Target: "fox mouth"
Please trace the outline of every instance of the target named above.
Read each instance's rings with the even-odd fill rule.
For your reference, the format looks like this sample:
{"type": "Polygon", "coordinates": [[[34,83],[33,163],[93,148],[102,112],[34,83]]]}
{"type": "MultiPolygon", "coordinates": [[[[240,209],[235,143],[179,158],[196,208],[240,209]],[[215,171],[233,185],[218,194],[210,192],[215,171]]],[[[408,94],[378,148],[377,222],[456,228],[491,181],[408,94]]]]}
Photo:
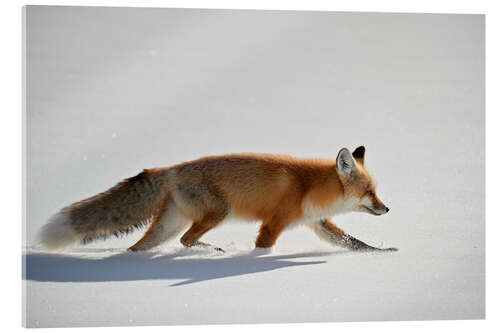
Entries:
{"type": "Polygon", "coordinates": [[[383,214],[381,213],[379,213],[372,209],[364,205],[360,206],[363,208],[368,212],[374,215],[379,216],[383,214]]]}

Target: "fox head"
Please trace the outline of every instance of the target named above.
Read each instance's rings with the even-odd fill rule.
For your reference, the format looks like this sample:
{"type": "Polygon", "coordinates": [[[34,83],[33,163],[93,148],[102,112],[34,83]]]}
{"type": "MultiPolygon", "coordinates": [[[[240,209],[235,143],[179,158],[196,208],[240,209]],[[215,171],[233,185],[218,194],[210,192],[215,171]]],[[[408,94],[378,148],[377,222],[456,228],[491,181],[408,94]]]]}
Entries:
{"type": "Polygon", "coordinates": [[[390,209],[376,196],[376,183],[365,167],[365,146],[360,146],[352,153],[346,148],[341,149],[338,154],[336,161],[337,172],[344,189],[344,200],[349,201],[353,211],[357,211],[366,212],[375,215],[381,215],[387,213],[390,209]]]}

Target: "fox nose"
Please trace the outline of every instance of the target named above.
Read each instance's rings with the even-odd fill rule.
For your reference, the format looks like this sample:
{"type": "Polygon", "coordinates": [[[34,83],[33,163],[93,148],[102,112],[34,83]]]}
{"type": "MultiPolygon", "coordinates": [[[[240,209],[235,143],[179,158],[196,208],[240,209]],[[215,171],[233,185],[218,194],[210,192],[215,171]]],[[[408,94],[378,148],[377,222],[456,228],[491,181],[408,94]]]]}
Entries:
{"type": "Polygon", "coordinates": [[[389,212],[389,208],[387,207],[385,208],[386,212],[389,212]]]}

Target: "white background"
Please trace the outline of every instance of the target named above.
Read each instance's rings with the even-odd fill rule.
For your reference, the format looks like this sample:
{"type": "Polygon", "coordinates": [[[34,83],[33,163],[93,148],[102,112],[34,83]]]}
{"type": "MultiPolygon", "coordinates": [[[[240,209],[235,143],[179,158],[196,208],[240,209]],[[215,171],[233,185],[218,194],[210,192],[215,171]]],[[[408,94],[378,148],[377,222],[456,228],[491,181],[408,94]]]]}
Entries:
{"type": "MultiPolygon", "coordinates": [[[[424,10],[427,11],[434,11],[432,10],[424,10]]],[[[336,8],[331,8],[334,9],[338,9],[336,8]]],[[[455,11],[457,10],[452,10],[455,11]]],[[[354,7],[353,9],[355,9],[354,7]]],[[[19,85],[18,84],[18,86],[19,86],[19,85]]],[[[15,104],[14,103],[14,105],[15,105],[15,104]]]]}

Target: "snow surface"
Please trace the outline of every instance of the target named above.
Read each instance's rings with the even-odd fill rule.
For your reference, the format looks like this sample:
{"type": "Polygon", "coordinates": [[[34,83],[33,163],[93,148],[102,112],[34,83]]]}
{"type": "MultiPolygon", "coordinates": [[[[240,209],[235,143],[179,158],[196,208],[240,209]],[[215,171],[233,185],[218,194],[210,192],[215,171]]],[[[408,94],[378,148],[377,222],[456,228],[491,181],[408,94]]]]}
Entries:
{"type": "Polygon", "coordinates": [[[23,251],[25,323],[27,327],[341,321],[459,319],[484,318],[484,15],[383,14],[146,9],[27,7],[27,102],[26,219],[23,251]],[[97,193],[146,168],[169,165],[207,155],[235,152],[266,152],[308,157],[334,157],[343,146],[353,149],[362,144],[367,147],[366,164],[379,183],[378,195],[392,210],[381,218],[359,213],[339,216],[335,221],[350,234],[370,244],[399,247],[398,253],[351,253],[321,242],[308,228],[298,227],[282,234],[273,253],[259,257],[250,254],[259,224],[226,223],[205,235],[202,240],[226,249],[224,254],[206,249],[183,249],[177,239],[153,253],[128,253],[123,250],[134,243],[142,234],[90,244],[63,255],[41,253],[34,248],[36,233],[52,214],[64,206],[97,193]]]}

